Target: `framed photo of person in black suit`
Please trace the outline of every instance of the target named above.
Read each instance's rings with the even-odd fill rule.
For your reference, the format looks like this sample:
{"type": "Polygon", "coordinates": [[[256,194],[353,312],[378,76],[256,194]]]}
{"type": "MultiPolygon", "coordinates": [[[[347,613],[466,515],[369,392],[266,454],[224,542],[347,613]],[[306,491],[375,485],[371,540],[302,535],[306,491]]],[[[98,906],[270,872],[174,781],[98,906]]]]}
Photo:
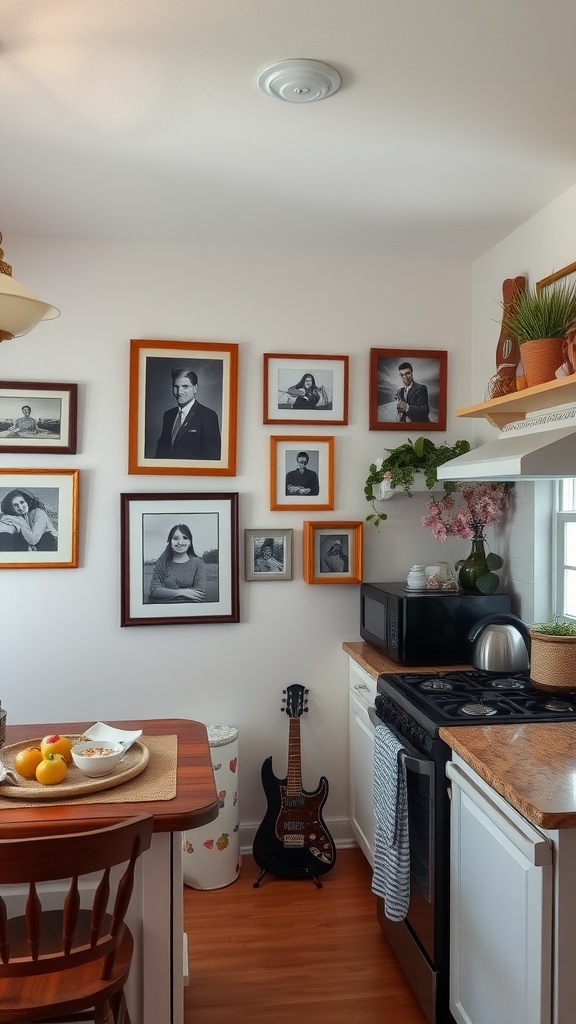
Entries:
{"type": "Polygon", "coordinates": [[[369,426],[371,430],[393,430],[426,432],[446,429],[447,381],[447,352],[435,350],[370,349],[369,426]]]}
{"type": "Polygon", "coordinates": [[[132,340],[130,352],[129,474],[206,475],[236,475],[238,345],[224,343],[132,340]]]}
{"type": "Polygon", "coordinates": [[[285,435],[270,437],[270,510],[332,510],[334,506],[334,436],[308,436],[285,435]]]}

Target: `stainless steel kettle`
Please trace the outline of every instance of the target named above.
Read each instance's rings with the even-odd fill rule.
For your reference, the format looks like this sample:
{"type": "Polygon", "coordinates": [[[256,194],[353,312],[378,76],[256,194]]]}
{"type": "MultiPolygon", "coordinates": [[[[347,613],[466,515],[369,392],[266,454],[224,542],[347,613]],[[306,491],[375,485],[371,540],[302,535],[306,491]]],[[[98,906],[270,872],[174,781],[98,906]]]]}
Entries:
{"type": "Polygon", "coordinates": [[[472,645],[471,661],[474,668],[485,672],[516,673],[526,671],[529,667],[529,634],[527,625],[515,615],[502,613],[484,617],[477,621],[469,632],[468,638],[472,645]]]}

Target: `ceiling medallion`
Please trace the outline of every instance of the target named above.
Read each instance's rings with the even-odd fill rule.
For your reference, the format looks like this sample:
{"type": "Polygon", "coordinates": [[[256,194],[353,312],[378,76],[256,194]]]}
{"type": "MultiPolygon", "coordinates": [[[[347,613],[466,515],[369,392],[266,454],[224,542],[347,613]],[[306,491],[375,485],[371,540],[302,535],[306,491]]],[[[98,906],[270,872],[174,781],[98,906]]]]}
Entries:
{"type": "Polygon", "coordinates": [[[319,101],[335,93],[340,87],[341,77],[333,67],[321,61],[310,59],[289,59],[269,65],[261,71],[258,77],[258,86],[266,94],[291,103],[307,103],[319,101]]]}

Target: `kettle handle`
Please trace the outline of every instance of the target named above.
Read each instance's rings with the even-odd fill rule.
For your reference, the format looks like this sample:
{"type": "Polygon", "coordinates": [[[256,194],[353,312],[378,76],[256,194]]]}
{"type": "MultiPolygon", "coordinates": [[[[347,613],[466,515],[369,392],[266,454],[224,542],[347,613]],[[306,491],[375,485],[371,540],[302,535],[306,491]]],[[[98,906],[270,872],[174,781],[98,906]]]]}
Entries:
{"type": "Polygon", "coordinates": [[[512,614],[504,613],[493,614],[486,616],[478,620],[471,628],[468,635],[468,639],[471,643],[476,640],[479,634],[485,626],[492,624],[510,624],[516,626],[518,630],[521,634],[528,649],[530,640],[528,628],[526,624],[518,617],[512,614]]]}

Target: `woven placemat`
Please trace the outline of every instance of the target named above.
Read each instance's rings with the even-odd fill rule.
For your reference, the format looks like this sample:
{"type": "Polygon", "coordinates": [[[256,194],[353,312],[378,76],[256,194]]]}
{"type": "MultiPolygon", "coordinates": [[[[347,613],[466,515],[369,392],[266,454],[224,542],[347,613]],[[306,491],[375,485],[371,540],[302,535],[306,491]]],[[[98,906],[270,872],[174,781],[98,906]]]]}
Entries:
{"type": "Polygon", "coordinates": [[[41,801],[31,799],[21,800],[10,798],[0,798],[0,810],[20,807],[59,806],[73,805],[78,803],[91,804],[167,801],[175,798],[177,789],[177,755],[178,747],[176,735],[157,736],[141,736],[140,742],[148,748],[150,756],[147,766],[140,775],[112,789],[63,800],[41,801]]]}

